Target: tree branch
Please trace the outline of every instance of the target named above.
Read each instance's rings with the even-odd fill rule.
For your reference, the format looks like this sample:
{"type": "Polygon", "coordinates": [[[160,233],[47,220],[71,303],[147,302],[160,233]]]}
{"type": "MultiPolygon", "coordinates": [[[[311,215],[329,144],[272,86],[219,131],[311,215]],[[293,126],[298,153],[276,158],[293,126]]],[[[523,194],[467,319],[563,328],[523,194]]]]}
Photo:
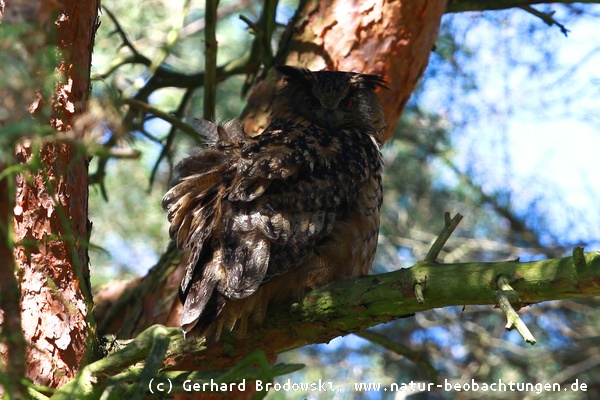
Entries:
{"type": "Polygon", "coordinates": [[[537,342],[527,327],[513,307],[508,299],[509,295],[516,295],[516,302],[520,303],[520,299],[509,283],[509,280],[506,276],[502,275],[498,278],[498,289],[496,296],[499,306],[507,317],[506,329],[509,330],[516,328],[526,342],[533,345],[537,342]]]}
{"type": "Polygon", "coordinates": [[[216,38],[217,12],[218,0],[206,0],[205,5],[205,19],[206,23],[205,36],[205,80],[203,112],[203,118],[210,121],[214,121],[215,117],[216,94],[217,58],[217,54],[218,46],[216,38]]]}
{"type": "Polygon", "coordinates": [[[562,33],[567,37],[569,30],[563,25],[556,21],[553,17],[554,12],[546,13],[540,11],[528,5],[519,7],[525,11],[539,18],[543,21],[550,26],[555,25],[560,28],[562,33]]]}
{"type": "Polygon", "coordinates": [[[151,114],[169,123],[187,135],[192,139],[197,140],[199,135],[191,126],[185,123],[178,117],[154,107],[147,103],[139,100],[133,99],[124,99],[122,103],[129,105],[131,108],[139,110],[145,113],[151,114]]]}
{"type": "Polygon", "coordinates": [[[404,357],[413,362],[418,364],[427,371],[430,377],[431,381],[437,383],[438,379],[438,372],[426,355],[422,354],[411,349],[407,346],[401,343],[395,342],[385,336],[375,332],[369,331],[364,331],[362,332],[354,333],[358,336],[375,344],[377,344],[395,353],[404,357]]]}
{"type": "Polygon", "coordinates": [[[456,214],[451,220],[447,211],[445,214],[445,225],[442,231],[432,246],[430,250],[425,257],[424,261],[435,261],[439,255],[443,247],[462,219],[464,217],[460,214],[456,214]]]}
{"type": "MultiPolygon", "coordinates": [[[[162,160],[166,158],[171,166],[170,170],[172,170],[173,163],[171,158],[172,148],[176,134],[178,130],[176,125],[172,125],[166,138],[163,143],[159,142],[162,146],[161,151],[155,162],[149,178],[149,188],[150,190],[154,182],[162,160]]],[[[181,120],[183,116],[188,103],[192,96],[194,91],[188,88],[183,96],[177,110],[174,115],[177,119],[181,120]]],[[[195,135],[192,139],[196,142],[201,139],[201,135],[195,135]]],[[[186,123],[186,129],[190,128],[186,123]]],[[[191,132],[187,133],[191,135],[191,132]]]]}
{"type": "Polygon", "coordinates": [[[246,338],[237,338],[230,334],[224,334],[219,342],[206,346],[202,339],[183,340],[178,329],[170,332],[171,340],[164,365],[166,370],[224,370],[257,349],[261,349],[268,355],[277,354],[309,344],[327,342],[338,336],[361,331],[369,327],[394,320],[408,314],[442,307],[485,304],[494,305],[498,302],[496,295],[497,281],[500,276],[519,277],[513,284],[523,306],[550,300],[596,296],[600,295],[600,252],[583,253],[584,267],[578,266],[573,257],[521,263],[516,261],[488,263],[462,263],[442,265],[431,262],[421,262],[408,269],[338,282],[311,292],[299,304],[270,310],[270,316],[263,326],[249,329],[246,338]],[[413,289],[415,282],[423,282],[426,303],[421,303],[416,299],[413,289]]]}
{"type": "Polygon", "coordinates": [[[545,246],[540,242],[540,238],[530,227],[524,218],[520,217],[511,209],[510,204],[503,204],[497,196],[486,194],[480,184],[475,183],[470,175],[461,171],[452,161],[446,157],[441,157],[441,159],[457,176],[461,181],[477,193],[483,202],[489,204],[497,214],[504,218],[510,223],[512,232],[521,236],[523,240],[530,244],[548,257],[554,257],[565,250],[560,248],[556,242],[549,246],[545,246]]]}
{"type": "MultiPolygon", "coordinates": [[[[184,392],[182,384],[186,379],[195,383],[212,382],[218,384],[223,383],[240,382],[260,380],[264,382],[272,382],[274,377],[294,372],[305,365],[299,364],[281,364],[271,367],[262,351],[254,351],[231,368],[224,372],[167,372],[159,370],[163,362],[165,353],[182,336],[179,329],[168,329],[158,324],[147,329],[125,346],[120,347],[107,357],[85,366],[77,376],[54,393],[52,400],[69,400],[75,398],[104,398],[110,394],[109,398],[142,399],[148,391],[152,393],[152,387],[157,388],[160,382],[165,383],[169,393],[184,392]],[[136,364],[143,363],[143,368],[136,364]]],[[[208,384],[209,391],[213,386],[208,384]]],[[[262,396],[267,393],[263,389],[262,396]]]]}
{"type": "MultiPolygon", "coordinates": [[[[473,11],[502,10],[512,8],[528,6],[536,4],[547,4],[549,1],[537,0],[530,1],[522,0],[452,0],[448,2],[446,13],[473,11]]],[[[552,3],[567,3],[565,4],[573,3],[573,1],[564,0],[552,1],[552,3]]],[[[578,2],[583,3],[589,3],[591,4],[598,3],[598,1],[590,1],[584,0],[578,2]]]]}

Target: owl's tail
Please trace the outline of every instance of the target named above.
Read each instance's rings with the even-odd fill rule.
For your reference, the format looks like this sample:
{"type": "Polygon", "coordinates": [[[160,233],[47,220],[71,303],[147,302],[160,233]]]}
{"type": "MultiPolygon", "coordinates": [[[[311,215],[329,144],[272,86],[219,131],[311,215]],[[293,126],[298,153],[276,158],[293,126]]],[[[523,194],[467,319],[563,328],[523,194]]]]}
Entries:
{"type": "MultiPolygon", "coordinates": [[[[218,317],[227,299],[216,290],[217,282],[212,273],[218,267],[214,261],[204,265],[203,272],[208,272],[205,276],[198,274],[192,278],[191,284],[186,287],[180,286],[180,298],[183,306],[180,323],[185,338],[201,335],[205,335],[207,331],[218,317]]],[[[187,269],[191,268],[188,264],[187,269]]]]}

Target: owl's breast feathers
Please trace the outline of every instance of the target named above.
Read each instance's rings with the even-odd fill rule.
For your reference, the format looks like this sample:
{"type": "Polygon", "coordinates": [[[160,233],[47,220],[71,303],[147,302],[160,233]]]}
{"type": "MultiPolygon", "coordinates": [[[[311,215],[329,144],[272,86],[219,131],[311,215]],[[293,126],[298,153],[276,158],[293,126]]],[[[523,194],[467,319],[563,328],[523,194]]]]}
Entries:
{"type": "Polygon", "coordinates": [[[212,333],[218,338],[222,328],[232,329],[238,319],[242,335],[250,316],[254,320],[263,320],[267,302],[291,297],[297,299],[307,291],[334,281],[367,273],[372,264],[377,242],[379,211],[382,199],[380,151],[373,132],[350,128],[329,131],[312,126],[290,126],[290,121],[273,120],[270,128],[257,137],[249,137],[237,130],[229,137],[224,129],[207,149],[182,161],[178,166],[179,177],[163,199],[163,207],[168,213],[171,235],[180,249],[190,253],[180,291],[183,307],[181,322],[184,332],[208,333],[207,328],[216,328],[212,333]]]}

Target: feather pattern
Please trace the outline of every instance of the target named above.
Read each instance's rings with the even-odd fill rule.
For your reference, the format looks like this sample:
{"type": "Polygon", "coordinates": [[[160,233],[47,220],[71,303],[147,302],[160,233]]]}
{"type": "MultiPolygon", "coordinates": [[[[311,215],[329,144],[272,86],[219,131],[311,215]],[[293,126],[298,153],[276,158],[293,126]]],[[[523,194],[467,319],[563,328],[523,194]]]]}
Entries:
{"type": "Polygon", "coordinates": [[[237,122],[222,126],[199,119],[194,124],[206,138],[208,147],[178,163],[172,188],[165,194],[162,204],[170,222],[170,235],[181,250],[190,252],[180,290],[183,307],[181,323],[186,335],[194,329],[204,334],[211,327],[215,328],[213,334],[218,338],[222,329],[231,329],[238,323],[243,334],[251,316],[258,321],[263,320],[268,301],[300,296],[306,291],[335,280],[367,273],[372,264],[376,246],[381,200],[381,161],[377,137],[385,127],[381,105],[373,89],[383,86],[383,80],[377,76],[340,72],[316,72],[284,66],[278,68],[287,80],[276,101],[269,127],[257,137],[248,136],[237,122]]]}

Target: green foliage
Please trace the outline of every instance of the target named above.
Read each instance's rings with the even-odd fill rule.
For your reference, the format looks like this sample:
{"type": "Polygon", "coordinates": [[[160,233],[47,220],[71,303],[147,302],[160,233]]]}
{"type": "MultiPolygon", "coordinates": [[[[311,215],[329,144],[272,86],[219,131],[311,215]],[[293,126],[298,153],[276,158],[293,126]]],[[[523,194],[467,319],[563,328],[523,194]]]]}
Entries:
{"type": "MultiPolygon", "coordinates": [[[[25,136],[33,138],[45,136],[54,133],[50,128],[40,126],[31,118],[24,105],[30,105],[38,92],[42,95],[47,95],[53,93],[56,72],[53,70],[56,64],[57,56],[55,49],[46,45],[49,38],[42,32],[37,32],[35,27],[26,23],[18,24],[4,24],[0,30],[0,52],[2,56],[2,72],[0,76],[0,162],[11,163],[12,149],[17,140],[25,136]],[[36,49],[31,53],[25,49],[36,49]]],[[[49,104],[33,102],[38,106],[36,115],[40,120],[49,119],[51,112],[49,104]]]]}
{"type": "MultiPolygon", "coordinates": [[[[274,377],[295,372],[304,366],[299,364],[278,364],[271,367],[268,363],[263,352],[259,350],[251,354],[227,371],[219,372],[172,372],[160,371],[167,351],[175,352],[182,351],[178,347],[181,334],[178,328],[168,329],[162,326],[157,325],[149,328],[132,340],[125,344],[113,344],[117,349],[102,359],[85,366],[74,379],[53,393],[52,399],[65,400],[73,398],[89,400],[98,399],[144,399],[148,392],[160,398],[170,398],[172,394],[189,392],[192,387],[189,383],[199,385],[193,392],[211,392],[216,388],[232,388],[248,381],[272,382],[274,377]],[[143,361],[143,368],[136,364],[143,361]]],[[[259,393],[258,398],[262,398],[266,393],[259,393]]]]}

